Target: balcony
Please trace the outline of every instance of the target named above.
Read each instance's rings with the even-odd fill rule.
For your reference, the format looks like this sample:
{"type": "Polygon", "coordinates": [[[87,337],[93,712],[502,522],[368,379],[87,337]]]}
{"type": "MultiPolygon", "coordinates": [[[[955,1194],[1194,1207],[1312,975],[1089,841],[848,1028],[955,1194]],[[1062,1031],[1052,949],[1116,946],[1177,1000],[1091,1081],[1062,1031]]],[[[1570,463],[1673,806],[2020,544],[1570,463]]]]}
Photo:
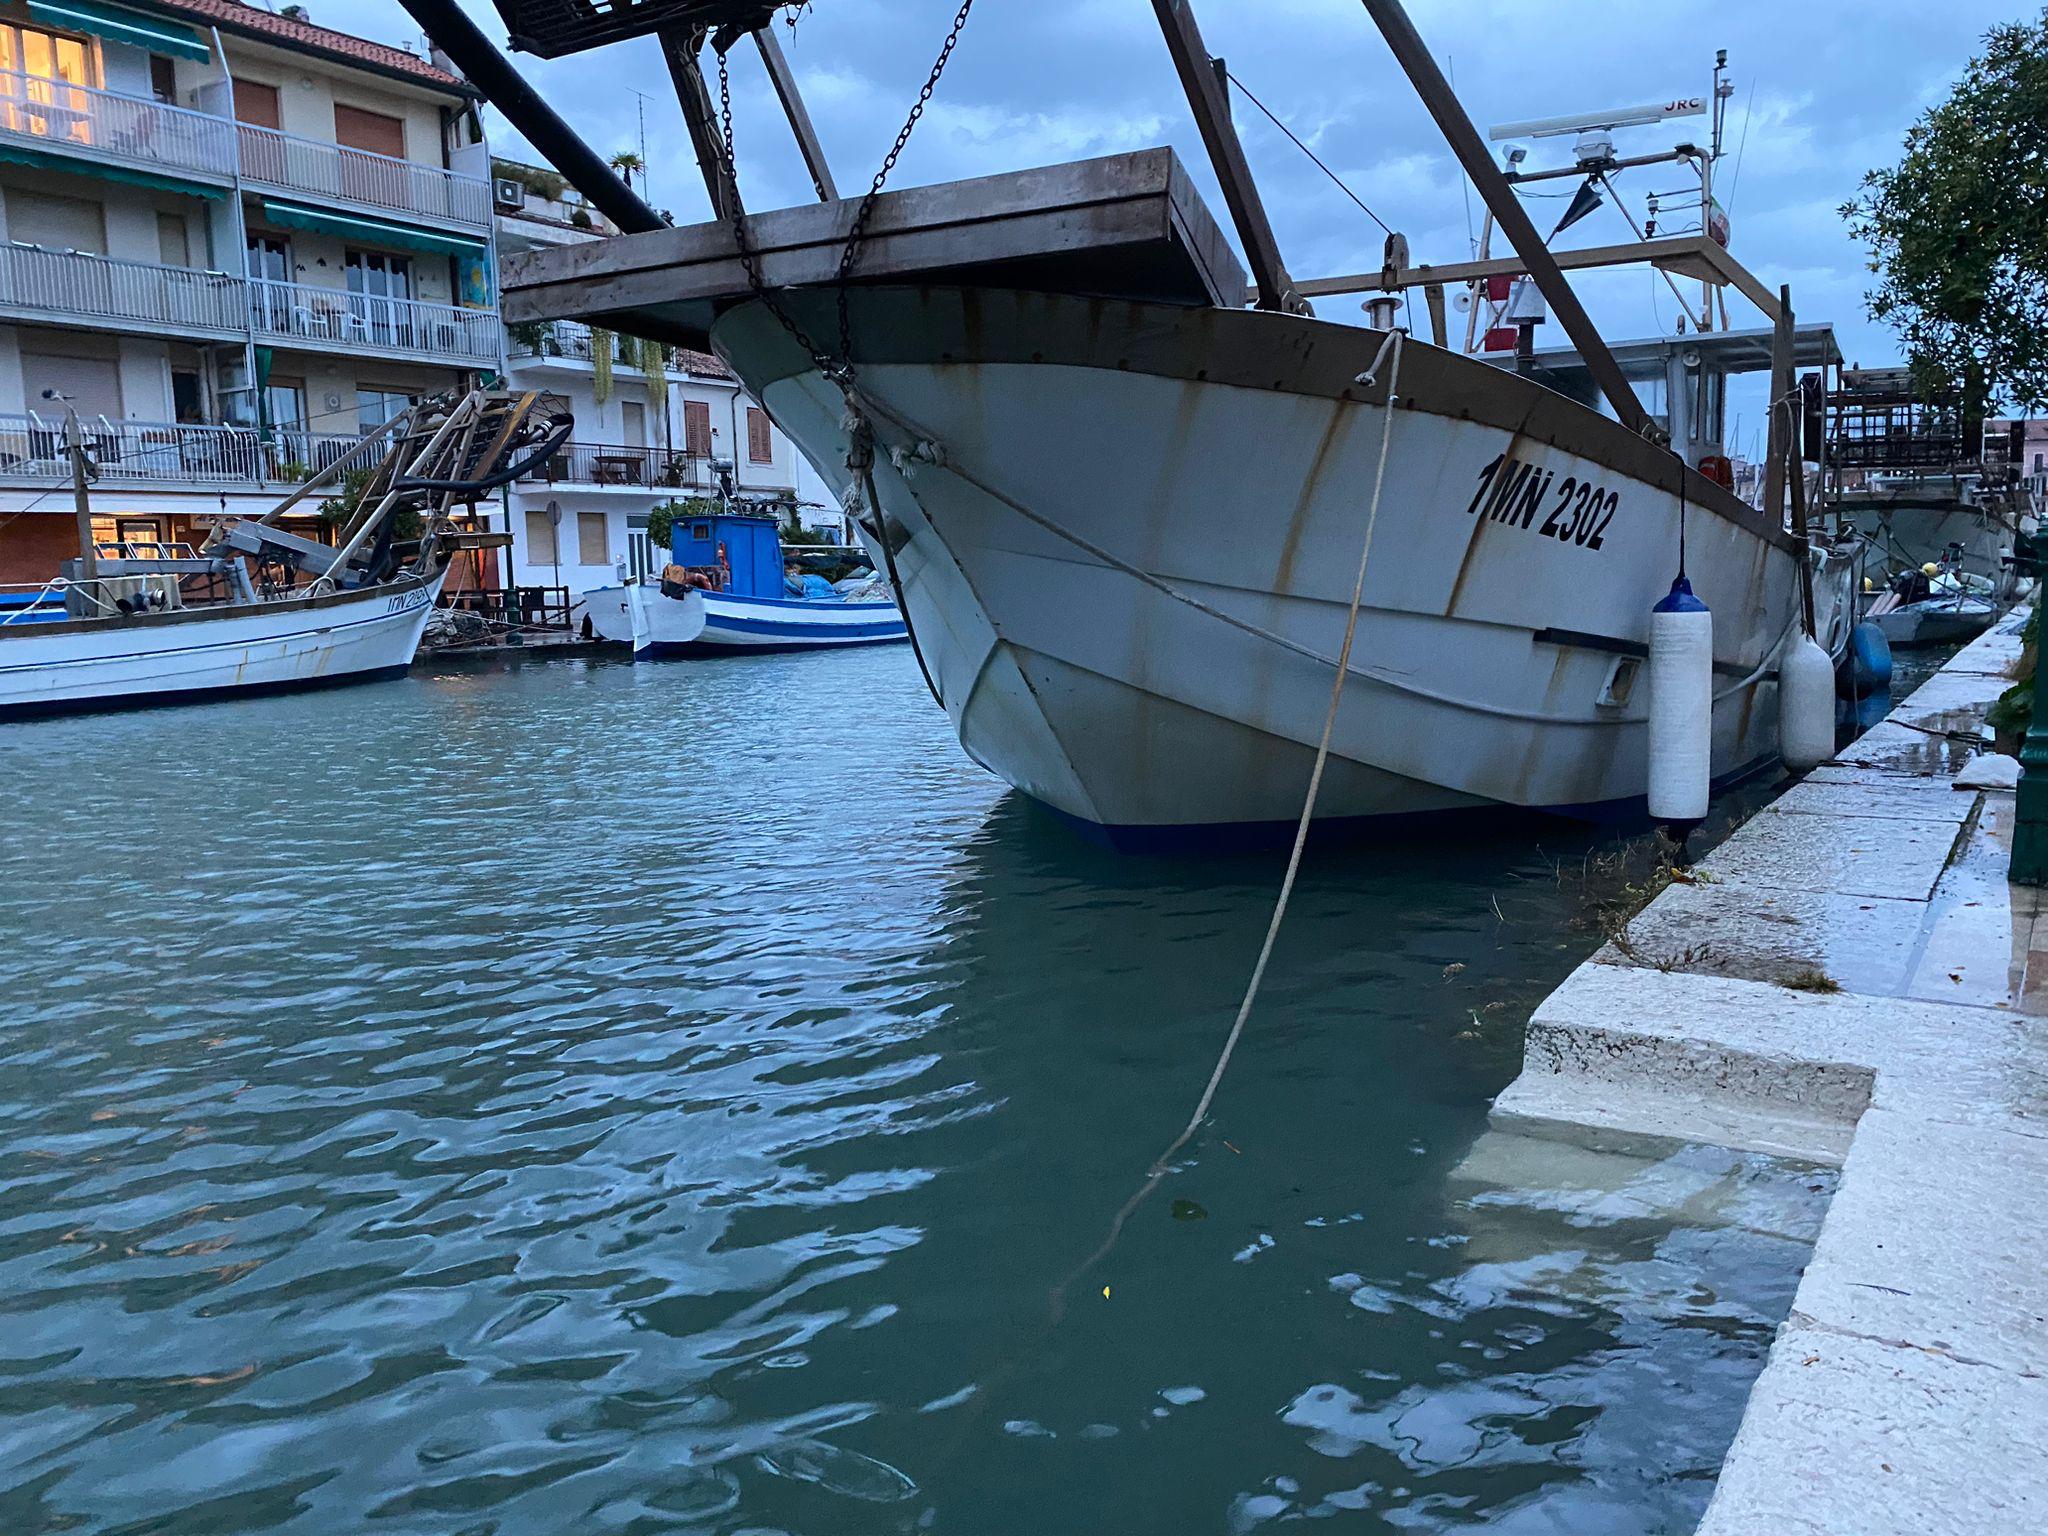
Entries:
{"type": "Polygon", "coordinates": [[[491,190],[487,181],[440,168],[247,124],[237,124],[243,180],[252,186],[301,196],[312,193],[362,208],[410,215],[431,221],[488,231],[492,215],[491,190]]]}
{"type": "Polygon", "coordinates": [[[497,367],[500,353],[501,328],[496,310],[464,308],[430,302],[372,296],[346,290],[272,280],[250,280],[248,286],[250,326],[260,337],[315,350],[340,350],[355,354],[375,352],[458,366],[497,367]]]}
{"type": "Polygon", "coordinates": [[[100,329],[224,339],[243,335],[248,321],[244,279],[229,274],[124,260],[17,243],[0,246],[0,313],[12,318],[58,321],[100,329]]]}
{"type": "Polygon", "coordinates": [[[232,183],[235,147],[232,126],[224,119],[143,99],[12,71],[0,71],[0,140],[50,156],[79,159],[221,185],[232,183]]]}
{"type": "MultiPolygon", "coordinates": [[[[508,354],[511,358],[558,359],[590,364],[594,359],[595,343],[591,327],[581,322],[557,320],[526,323],[507,333],[508,354]]],[[[613,334],[613,367],[636,372],[640,371],[627,347],[628,338],[613,334]]]]}
{"type": "Polygon", "coordinates": [[[680,452],[636,446],[571,442],[523,478],[523,482],[578,486],[659,489],[708,488],[711,484],[706,460],[680,452]]]}
{"type": "MultiPolygon", "coordinates": [[[[230,426],[139,422],[98,417],[81,419],[87,450],[98,470],[95,485],[162,485],[173,488],[194,485],[249,488],[290,486],[329,466],[362,442],[358,436],[275,429],[267,443],[256,429],[230,426]]],[[[70,471],[62,417],[27,414],[0,414],[0,482],[68,483],[70,471]]]]}

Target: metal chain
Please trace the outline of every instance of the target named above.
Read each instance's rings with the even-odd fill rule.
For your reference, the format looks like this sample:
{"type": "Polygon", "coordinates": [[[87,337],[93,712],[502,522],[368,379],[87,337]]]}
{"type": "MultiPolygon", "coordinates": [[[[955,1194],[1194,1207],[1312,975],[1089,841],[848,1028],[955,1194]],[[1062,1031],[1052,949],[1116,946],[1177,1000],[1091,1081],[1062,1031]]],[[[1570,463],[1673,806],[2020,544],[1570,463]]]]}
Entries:
{"type": "Polygon", "coordinates": [[[852,365],[852,334],[849,293],[850,283],[873,207],[933,96],[971,13],[975,0],[963,0],[921,90],[893,144],[856,211],[842,256],[837,277],[840,358],[850,377],[852,365]]]}
{"type": "Polygon", "coordinates": [[[717,50],[722,169],[731,197],[731,224],[739,257],[752,294],[765,305],[788,334],[802,347],[819,371],[850,395],[854,380],[849,284],[875,203],[933,97],[972,10],[975,0],[963,0],[924,84],[892,146],[855,212],[836,275],[839,337],[839,355],[829,354],[777,301],[765,283],[737,195],[738,183],[729,66],[726,53],[717,50]]]}

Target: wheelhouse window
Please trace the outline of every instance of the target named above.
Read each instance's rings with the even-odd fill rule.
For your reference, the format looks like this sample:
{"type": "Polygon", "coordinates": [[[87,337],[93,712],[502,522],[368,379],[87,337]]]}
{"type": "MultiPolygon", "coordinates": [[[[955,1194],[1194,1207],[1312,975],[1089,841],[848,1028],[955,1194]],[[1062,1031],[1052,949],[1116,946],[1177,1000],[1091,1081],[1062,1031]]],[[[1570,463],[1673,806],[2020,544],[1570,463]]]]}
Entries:
{"type": "Polygon", "coordinates": [[[97,54],[88,40],[13,22],[0,22],[0,122],[11,131],[84,143],[92,143],[91,105],[83,89],[99,84],[97,54]]]}

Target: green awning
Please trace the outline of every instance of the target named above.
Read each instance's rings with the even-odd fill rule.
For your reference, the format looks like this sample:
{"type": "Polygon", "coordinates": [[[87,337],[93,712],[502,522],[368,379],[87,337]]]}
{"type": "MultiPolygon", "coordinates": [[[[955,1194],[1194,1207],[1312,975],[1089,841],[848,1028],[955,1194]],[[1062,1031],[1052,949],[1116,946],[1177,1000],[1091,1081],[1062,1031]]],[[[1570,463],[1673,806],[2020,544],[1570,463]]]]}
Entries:
{"type": "Polygon", "coordinates": [[[362,215],[265,197],[261,204],[263,215],[269,221],[285,227],[327,233],[382,246],[450,255],[480,255],[488,250],[487,239],[448,233],[362,215]]]}
{"type": "Polygon", "coordinates": [[[54,25],[98,36],[106,40],[131,45],[156,53],[204,63],[212,61],[212,46],[200,32],[186,25],[93,0],[28,0],[28,11],[33,18],[54,25]]]}
{"type": "Polygon", "coordinates": [[[37,149],[13,143],[0,143],[0,161],[43,169],[94,176],[123,183],[206,198],[221,198],[228,195],[227,188],[160,173],[111,164],[94,157],[88,146],[80,146],[81,153],[61,153],[37,149]]]}

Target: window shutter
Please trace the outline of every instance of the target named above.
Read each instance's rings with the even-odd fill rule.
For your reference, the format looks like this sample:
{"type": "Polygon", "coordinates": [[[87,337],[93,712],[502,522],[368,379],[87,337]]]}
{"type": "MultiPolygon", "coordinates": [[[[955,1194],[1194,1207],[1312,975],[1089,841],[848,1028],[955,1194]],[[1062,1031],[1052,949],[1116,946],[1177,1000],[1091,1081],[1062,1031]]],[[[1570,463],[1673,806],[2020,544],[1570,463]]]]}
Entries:
{"type": "Polygon", "coordinates": [[[684,403],[685,451],[691,457],[708,459],[711,454],[710,408],[707,402],[687,399],[684,403]]]}
{"type": "Polygon", "coordinates": [[[757,464],[772,463],[773,457],[770,423],[765,411],[749,406],[747,417],[747,424],[750,461],[757,464]]]}

